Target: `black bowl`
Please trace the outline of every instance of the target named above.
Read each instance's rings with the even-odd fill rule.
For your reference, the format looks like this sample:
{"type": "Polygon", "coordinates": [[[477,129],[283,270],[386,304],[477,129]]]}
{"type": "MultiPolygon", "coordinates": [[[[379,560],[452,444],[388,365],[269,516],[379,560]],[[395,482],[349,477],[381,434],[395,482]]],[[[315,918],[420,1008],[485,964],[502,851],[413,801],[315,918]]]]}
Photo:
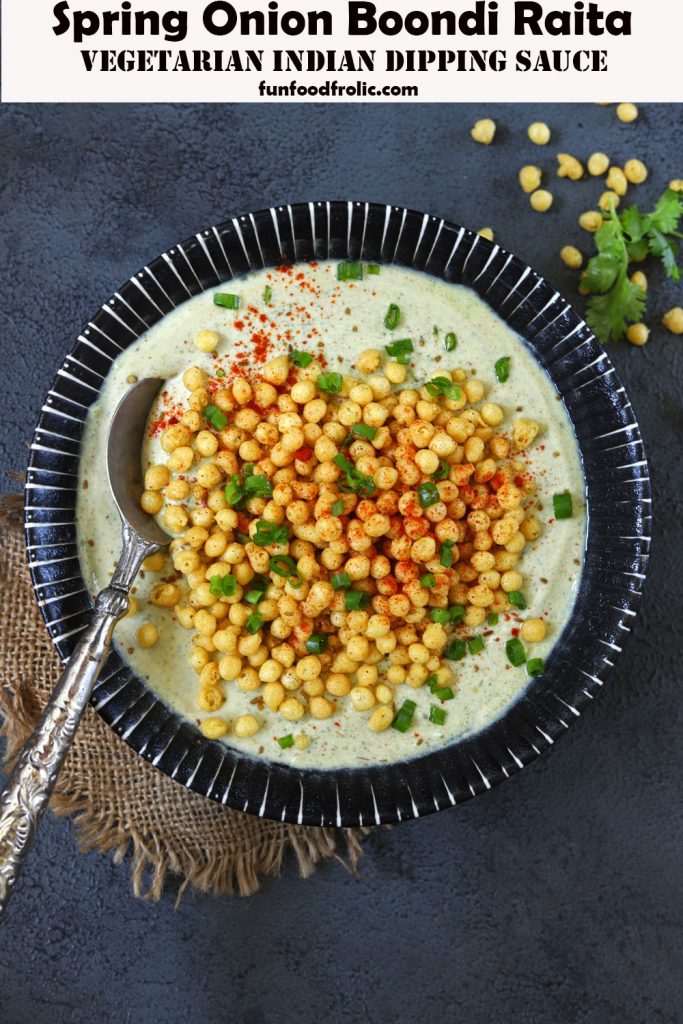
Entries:
{"type": "Polygon", "coordinates": [[[242,811],[295,823],[348,826],[411,819],[463,801],[494,786],[530,762],[561,735],[599,691],[630,629],[641,594],[648,559],[651,500],[646,454],[632,407],[611,363],[585,323],[553,287],[513,255],[468,230],[427,214],[371,203],[335,201],[282,206],[233,219],[184,241],[135,275],[93,316],[59,370],[42,410],[31,449],[26,488],[25,526],[32,581],[48,630],[63,660],[68,658],[91,613],[91,604],[77,558],[75,518],[79,449],[84,420],[117,354],[186,299],[233,277],[264,266],[329,258],[395,263],[423,270],[446,281],[470,285],[522,338],[562,395],[578,440],[587,486],[588,517],[586,553],[575,611],[547,661],[546,670],[501,717],[478,734],[404,763],[323,772],[256,760],[207,739],[155,697],[113,652],[94,691],[93,705],[104,720],[141,756],[190,789],[242,811]]]}

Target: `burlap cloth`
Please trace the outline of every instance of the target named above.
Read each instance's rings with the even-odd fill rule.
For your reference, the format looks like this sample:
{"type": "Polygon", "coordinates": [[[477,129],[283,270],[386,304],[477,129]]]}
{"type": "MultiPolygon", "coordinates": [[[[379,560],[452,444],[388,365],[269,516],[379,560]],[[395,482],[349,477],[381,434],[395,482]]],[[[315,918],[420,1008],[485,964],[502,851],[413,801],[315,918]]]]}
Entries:
{"type": "MultiPolygon", "coordinates": [[[[334,857],[352,871],[356,867],[364,831],[296,826],[256,818],[204,799],[165,776],[132,751],[88,708],[59,778],[50,806],[56,814],[72,816],[81,849],[112,853],[117,863],[129,854],[134,895],[158,901],[169,876],[178,876],[180,896],[188,885],[208,893],[250,895],[259,888],[262,877],[279,873],[287,851],[292,851],[305,878],[323,861],[334,857]]],[[[0,680],[0,734],[6,738],[5,760],[8,766],[30,732],[60,672],[60,662],[43,623],[32,589],[25,556],[19,495],[11,495],[0,506],[0,680]]]]}

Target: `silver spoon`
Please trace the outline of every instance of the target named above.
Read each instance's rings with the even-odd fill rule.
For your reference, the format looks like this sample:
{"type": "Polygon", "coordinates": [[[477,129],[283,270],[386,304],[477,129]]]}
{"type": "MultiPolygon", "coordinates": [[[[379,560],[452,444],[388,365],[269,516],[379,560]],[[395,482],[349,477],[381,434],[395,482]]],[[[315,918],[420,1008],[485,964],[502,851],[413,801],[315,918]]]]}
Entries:
{"type": "Polygon", "coordinates": [[[164,380],[147,377],[132,386],[117,406],[108,432],[106,464],[110,488],[122,521],[122,553],[110,584],[98,594],[92,619],[73,652],[34,731],[24,747],[0,799],[0,916],[5,908],[70,745],[109,652],[114,628],[130,607],[129,592],[144,559],[167,545],[171,539],[139,505],[142,483],[141,447],[151,406],[164,380]]]}

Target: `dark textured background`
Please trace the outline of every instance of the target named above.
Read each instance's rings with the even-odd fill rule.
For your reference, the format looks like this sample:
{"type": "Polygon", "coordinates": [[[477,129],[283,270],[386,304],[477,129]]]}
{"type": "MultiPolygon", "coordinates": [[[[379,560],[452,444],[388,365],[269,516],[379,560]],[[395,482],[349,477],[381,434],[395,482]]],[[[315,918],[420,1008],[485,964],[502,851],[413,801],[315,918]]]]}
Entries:
{"type": "MultiPolygon", "coordinates": [[[[4,1024],[247,1022],[434,1024],[677,1024],[683,1019],[681,862],[680,635],[680,400],[683,341],[657,328],[644,350],[616,344],[610,350],[648,440],[658,513],[651,575],[641,616],[605,692],[555,749],[501,787],[460,808],[372,836],[357,880],[333,862],[304,883],[289,869],[250,900],[186,896],[177,911],[172,890],[158,906],[132,899],[127,864],[77,852],[69,823],[47,819],[0,932],[0,1021],[4,1024]]],[[[596,106],[344,106],[13,107],[0,109],[0,202],[2,207],[0,329],[3,380],[0,472],[22,468],[36,416],[56,366],[90,314],[141,265],[184,237],[227,216],[279,202],[315,198],[360,198],[404,204],[479,228],[490,223],[498,238],[575,300],[575,278],[558,260],[559,247],[570,241],[589,248],[575,218],[597,200],[599,185],[550,180],[557,201],[551,215],[534,214],[515,180],[522,163],[539,161],[550,171],[558,148],[584,157],[601,148],[620,161],[639,155],[654,169],[650,182],[634,191],[642,205],[655,199],[671,177],[683,177],[683,106],[646,106],[637,125],[621,125],[611,108],[596,106]],[[494,147],[476,146],[468,136],[472,122],[490,112],[501,126],[494,147]],[[556,132],[549,148],[533,147],[524,130],[535,119],[546,119],[556,132]]],[[[653,272],[652,319],[683,297],[653,272]]]]}

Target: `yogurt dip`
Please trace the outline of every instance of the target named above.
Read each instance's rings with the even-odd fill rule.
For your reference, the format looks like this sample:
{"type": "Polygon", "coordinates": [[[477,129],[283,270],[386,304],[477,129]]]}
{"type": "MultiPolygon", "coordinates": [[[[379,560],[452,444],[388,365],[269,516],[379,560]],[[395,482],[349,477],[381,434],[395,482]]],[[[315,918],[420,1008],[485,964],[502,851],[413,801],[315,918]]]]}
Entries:
{"type": "MultiPolygon", "coordinates": [[[[524,691],[529,681],[524,667],[514,668],[506,656],[506,641],[517,634],[522,618],[542,617],[548,625],[546,639],[528,648],[529,658],[547,658],[572,612],[582,563],[585,534],[584,480],[573,430],[558,392],[521,340],[472,290],[397,266],[387,266],[360,281],[337,281],[337,263],[325,262],[257,271],[216,290],[238,294],[239,310],[215,306],[211,290],[187,301],[118,356],[89,415],[83,436],[77,514],[79,556],[86,584],[93,595],[107,584],[120,551],[120,522],[108,488],[105,467],[106,437],[113,410],[133,380],[152,375],[169,379],[170,390],[183,389],[178,378],[188,366],[197,366],[229,383],[236,375],[256,376],[268,360],[289,350],[306,350],[321,360],[327,369],[353,374],[358,355],[369,348],[383,349],[398,337],[414,339],[410,373],[400,389],[422,386],[442,369],[463,368],[487,386],[485,400],[499,403],[512,418],[530,417],[543,426],[536,443],[521,455],[537,485],[529,506],[544,527],[539,540],[527,543],[520,563],[527,606],[523,614],[500,614],[498,625],[483,628],[485,649],[455,663],[454,699],[442,706],[448,711],[443,726],[427,720],[434,697],[427,688],[398,687],[397,703],[408,697],[417,705],[409,731],[369,732],[364,716],[345,702],[330,719],[288,723],[264,707],[257,711],[264,725],[255,736],[239,739],[230,731],[222,742],[254,757],[289,762],[301,768],[329,769],[403,760],[423,754],[478,731],[499,717],[524,691]],[[552,495],[568,490],[573,498],[573,518],[554,521],[552,495]],[[223,339],[215,353],[198,352],[193,339],[203,329],[216,330],[223,339]],[[303,727],[311,742],[307,749],[280,748],[277,738],[303,727]],[[402,315],[400,329],[392,332],[383,323],[389,304],[399,305],[402,315]],[[503,384],[497,381],[494,364],[510,356],[509,377],[503,384]],[[445,337],[452,332],[458,337],[456,351],[446,351],[445,337]]],[[[160,576],[141,571],[134,591],[140,611],[118,624],[114,640],[121,657],[162,701],[195,724],[205,717],[196,706],[197,676],[187,660],[191,635],[173,621],[173,610],[146,603],[160,576]],[[134,639],[142,622],[154,623],[160,633],[157,645],[143,650],[134,639]]],[[[225,683],[226,701],[217,714],[231,724],[239,715],[254,714],[254,696],[225,683]]],[[[142,456],[143,469],[159,460],[158,438],[148,436],[142,456]]],[[[174,573],[170,562],[161,577],[174,573]]]]}

